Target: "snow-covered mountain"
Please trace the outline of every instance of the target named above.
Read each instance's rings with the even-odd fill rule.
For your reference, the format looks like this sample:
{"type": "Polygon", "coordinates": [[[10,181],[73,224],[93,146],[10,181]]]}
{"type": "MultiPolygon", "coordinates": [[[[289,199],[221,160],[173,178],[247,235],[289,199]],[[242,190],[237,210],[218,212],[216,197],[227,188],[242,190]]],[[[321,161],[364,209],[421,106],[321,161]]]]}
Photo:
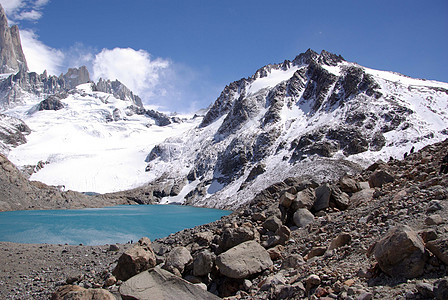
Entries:
{"type": "Polygon", "coordinates": [[[319,53],[309,50],[290,61],[266,66],[260,69],[252,76],[229,84],[210,108],[199,126],[179,137],[171,138],[153,148],[147,158],[150,168],[155,169],[156,176],[176,178],[185,178],[185,186],[178,197],[166,197],[163,201],[185,201],[190,204],[220,207],[237,206],[251,199],[253,195],[270,185],[291,176],[307,176],[319,180],[327,180],[356,170],[359,165],[365,166],[378,159],[400,158],[406,152],[446,138],[448,134],[448,84],[444,83],[410,78],[397,73],[373,70],[346,61],[341,57],[325,51],[319,53]]]}
{"type": "Polygon", "coordinates": [[[14,164],[30,173],[32,179],[52,185],[59,185],[69,189],[84,192],[88,191],[101,193],[118,191],[137,187],[155,178],[153,174],[146,171],[145,157],[155,144],[162,142],[167,136],[178,135],[198,124],[199,120],[182,120],[134,105],[131,101],[122,100],[109,93],[94,91],[94,83],[85,83],[66,93],[52,95],[41,101],[30,99],[25,103],[3,111],[9,116],[24,120],[31,132],[26,136],[27,142],[10,150],[8,157],[14,164]]]}
{"type": "MultiPolygon", "coordinates": [[[[83,192],[113,192],[144,186],[133,190],[137,203],[139,192],[147,203],[153,201],[164,203],[177,202],[210,207],[235,207],[247,202],[256,194],[270,185],[292,176],[324,181],[354,172],[376,160],[402,157],[404,153],[444,139],[448,136],[448,83],[409,78],[397,73],[374,70],[346,61],[340,56],[324,51],[317,53],[309,49],[292,60],[264,66],[252,76],[230,83],[202,116],[186,117],[175,117],[144,108],[141,99],[120,82],[100,79],[96,84],[91,81],[86,67],[74,68],[59,76],[28,72],[19,55],[6,68],[15,72],[0,75],[0,151],[34,180],[83,192]]],[[[19,53],[20,47],[13,45],[10,39],[2,43],[19,53]]],[[[12,30],[3,22],[3,31],[8,32],[12,30]]]]}

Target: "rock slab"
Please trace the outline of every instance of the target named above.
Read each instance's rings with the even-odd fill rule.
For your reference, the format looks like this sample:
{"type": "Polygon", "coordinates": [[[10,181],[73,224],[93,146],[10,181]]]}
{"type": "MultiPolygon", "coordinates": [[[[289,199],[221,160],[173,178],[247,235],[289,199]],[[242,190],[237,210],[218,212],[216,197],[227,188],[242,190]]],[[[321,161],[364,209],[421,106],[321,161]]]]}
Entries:
{"type": "Polygon", "coordinates": [[[216,263],[222,275],[232,278],[239,279],[247,278],[249,276],[260,272],[267,269],[273,265],[273,263],[268,252],[256,241],[247,241],[236,246],[219,255],[217,258],[216,263]]]}
{"type": "Polygon", "coordinates": [[[221,299],[210,292],[204,290],[200,287],[192,284],[160,268],[157,267],[141,273],[131,278],[122,284],[119,289],[122,299],[127,300],[133,299],[148,300],[154,299],[167,300],[176,300],[217,299],[221,299]]]}

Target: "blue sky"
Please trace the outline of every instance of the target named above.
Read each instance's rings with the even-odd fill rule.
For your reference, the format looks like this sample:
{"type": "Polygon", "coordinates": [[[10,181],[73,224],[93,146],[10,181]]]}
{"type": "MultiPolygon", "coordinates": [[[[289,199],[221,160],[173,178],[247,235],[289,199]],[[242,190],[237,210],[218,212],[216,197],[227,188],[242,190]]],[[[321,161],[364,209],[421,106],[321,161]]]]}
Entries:
{"type": "Polygon", "coordinates": [[[294,57],[310,48],[318,52],[323,49],[341,55],[347,60],[375,69],[395,71],[409,76],[448,82],[448,1],[379,0],[373,1],[305,1],[279,0],[275,1],[251,0],[228,1],[206,0],[173,1],[169,0],[104,1],[66,0],[0,0],[7,13],[10,23],[19,25],[29,65],[40,73],[44,67],[52,73],[66,72],[66,68],[86,64],[94,79],[101,77],[117,77],[140,94],[146,103],[158,106],[163,110],[184,112],[206,107],[216,99],[225,85],[240,78],[250,76],[259,68],[269,63],[277,63],[294,57]]]}

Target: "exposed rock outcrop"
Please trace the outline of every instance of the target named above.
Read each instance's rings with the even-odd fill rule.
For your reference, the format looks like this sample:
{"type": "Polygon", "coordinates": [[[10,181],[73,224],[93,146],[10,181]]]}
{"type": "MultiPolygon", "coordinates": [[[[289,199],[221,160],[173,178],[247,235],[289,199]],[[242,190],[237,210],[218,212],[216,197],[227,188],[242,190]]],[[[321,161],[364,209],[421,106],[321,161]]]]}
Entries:
{"type": "Polygon", "coordinates": [[[113,81],[100,78],[98,82],[93,85],[93,90],[107,93],[112,94],[117,98],[126,101],[128,101],[137,106],[143,109],[143,105],[141,99],[136,95],[128,88],[118,80],[113,81]]]}
{"type": "Polygon", "coordinates": [[[26,60],[22,49],[19,31],[17,24],[9,28],[6,15],[4,9],[0,4],[0,73],[14,73],[20,70],[27,71],[28,69],[26,60]]]}

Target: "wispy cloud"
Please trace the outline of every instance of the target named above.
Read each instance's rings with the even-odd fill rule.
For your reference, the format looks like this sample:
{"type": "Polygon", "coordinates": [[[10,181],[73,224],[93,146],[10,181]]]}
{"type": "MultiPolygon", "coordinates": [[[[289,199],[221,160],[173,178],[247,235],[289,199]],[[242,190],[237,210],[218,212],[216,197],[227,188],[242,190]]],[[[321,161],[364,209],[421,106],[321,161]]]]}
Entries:
{"type": "Polygon", "coordinates": [[[50,74],[59,74],[63,71],[64,65],[65,54],[60,50],[52,48],[46,45],[40,41],[37,35],[33,31],[29,30],[21,30],[20,33],[22,43],[22,47],[26,58],[29,69],[34,72],[41,73],[45,70],[50,74]]]}
{"type": "Polygon", "coordinates": [[[141,50],[136,50],[129,48],[116,48],[112,49],[104,49],[95,56],[93,63],[93,79],[97,80],[101,77],[105,79],[117,79],[126,85],[135,93],[144,98],[149,99],[157,95],[163,95],[164,89],[159,85],[160,79],[170,66],[171,62],[169,60],[160,58],[152,59],[151,55],[147,51],[141,50]]]}
{"type": "Polygon", "coordinates": [[[2,5],[11,23],[15,24],[22,20],[31,21],[35,21],[39,20],[42,16],[42,10],[45,5],[49,3],[49,0],[36,0],[32,1],[28,0],[2,0],[2,5]]]}

